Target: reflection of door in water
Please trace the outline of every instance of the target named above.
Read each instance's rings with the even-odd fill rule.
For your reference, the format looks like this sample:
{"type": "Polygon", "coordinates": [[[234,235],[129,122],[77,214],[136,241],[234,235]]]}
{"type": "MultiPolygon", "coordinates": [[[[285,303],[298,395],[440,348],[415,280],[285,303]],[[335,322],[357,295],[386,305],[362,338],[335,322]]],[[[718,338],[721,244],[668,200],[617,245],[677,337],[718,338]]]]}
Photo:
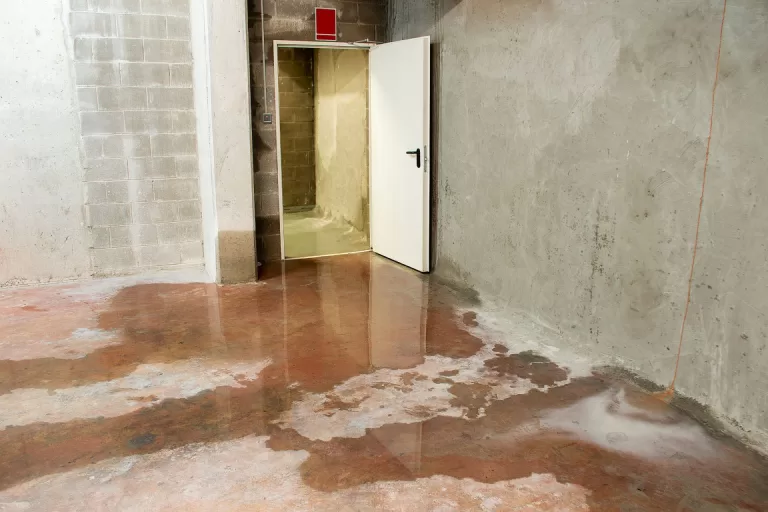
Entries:
{"type": "MultiPolygon", "coordinates": [[[[370,356],[372,366],[376,368],[393,368],[400,369],[411,368],[424,362],[426,347],[426,325],[428,301],[427,284],[423,277],[416,273],[403,272],[396,264],[373,256],[371,263],[370,290],[370,356]]],[[[370,432],[411,474],[417,474],[420,468],[422,423],[387,425],[370,432]]]]}
{"type": "Polygon", "coordinates": [[[410,368],[423,362],[425,353],[427,292],[427,284],[419,274],[404,272],[391,262],[373,257],[371,264],[370,289],[370,343],[371,365],[377,368],[410,368]]]}

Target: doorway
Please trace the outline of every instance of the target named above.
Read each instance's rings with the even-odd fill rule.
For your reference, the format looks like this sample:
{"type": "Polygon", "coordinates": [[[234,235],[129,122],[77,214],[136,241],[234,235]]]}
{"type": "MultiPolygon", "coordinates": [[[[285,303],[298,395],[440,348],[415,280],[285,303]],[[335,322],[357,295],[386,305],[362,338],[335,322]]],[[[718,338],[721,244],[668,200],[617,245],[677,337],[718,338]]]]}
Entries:
{"type": "Polygon", "coordinates": [[[279,43],[275,44],[277,117],[279,148],[279,191],[281,203],[281,227],[283,259],[291,259],[363,252],[371,250],[369,208],[369,124],[368,117],[369,91],[369,45],[298,43],[279,43]]]}
{"type": "Polygon", "coordinates": [[[275,41],[274,46],[280,225],[281,260],[371,251],[422,272],[429,272],[429,214],[431,158],[429,141],[430,125],[430,43],[429,36],[383,44],[275,41]]]}

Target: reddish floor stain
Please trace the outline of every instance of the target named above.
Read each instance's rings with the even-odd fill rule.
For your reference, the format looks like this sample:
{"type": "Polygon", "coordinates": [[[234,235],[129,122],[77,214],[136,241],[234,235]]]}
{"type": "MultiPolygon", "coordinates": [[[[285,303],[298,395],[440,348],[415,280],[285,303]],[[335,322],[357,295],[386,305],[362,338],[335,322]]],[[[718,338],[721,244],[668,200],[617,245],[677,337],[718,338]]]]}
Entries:
{"type": "Polygon", "coordinates": [[[263,283],[221,287],[205,284],[143,284],[122,289],[108,300],[62,295],[62,287],[10,292],[0,295],[0,337],[37,342],[68,338],[76,328],[97,329],[113,334],[114,342],[73,360],[51,357],[0,361],[0,395],[26,388],[60,389],[109,381],[129,375],[140,366],[196,359],[220,365],[269,359],[270,365],[254,380],[203,391],[190,398],[158,400],[156,395],[136,393],[135,400],[145,407],[118,417],[79,419],[63,423],[37,423],[0,429],[0,490],[37,477],[66,471],[114,457],[150,453],[191,444],[230,440],[254,434],[270,436],[269,447],[275,450],[306,450],[310,455],[300,470],[303,481],[317,490],[332,491],[369,482],[403,480],[442,475],[491,483],[545,473],[588,489],[590,510],[700,510],[710,506],[728,510],[768,510],[768,465],[759,457],[733,443],[712,438],[707,442],[716,447],[716,457],[698,458],[682,451],[657,460],[610,447],[610,443],[631,447],[636,431],[607,432],[607,446],[546,425],[546,417],[621,387],[623,404],[609,402],[602,413],[620,425],[631,422],[642,430],[691,424],[690,418],[625,383],[600,375],[569,380],[567,370],[533,352],[510,354],[506,346],[496,345],[483,370],[512,380],[527,379],[538,387],[562,385],[495,400],[487,385],[454,382],[458,369],[440,371],[435,383],[450,384],[451,405],[467,411],[464,417],[434,416],[426,406],[417,405],[408,410],[419,423],[391,424],[367,430],[362,437],[315,441],[277,425],[276,420],[309,393],[326,393],[320,414],[356,410],[362,403],[332,391],[336,385],[381,368],[408,369],[396,383],[377,383],[373,388],[407,390],[426,377],[413,368],[431,354],[459,360],[477,355],[485,343],[466,329],[479,327],[473,312],[456,317],[454,294],[426,277],[368,255],[355,255],[267,267],[263,283]],[[32,315],[17,304],[38,307],[32,315]]]}
{"type": "Polygon", "coordinates": [[[539,386],[551,386],[558,382],[566,380],[568,376],[566,370],[559,367],[546,358],[529,351],[517,354],[505,355],[498,355],[496,358],[486,361],[485,366],[494,371],[502,375],[527,379],[539,386]]]}
{"type": "Polygon", "coordinates": [[[456,383],[449,388],[449,392],[456,397],[451,400],[451,405],[467,409],[467,418],[476,420],[481,410],[489,400],[489,394],[491,390],[489,386],[477,383],[468,384],[464,383],[456,383]]]}
{"type": "Polygon", "coordinates": [[[19,308],[24,311],[31,312],[44,312],[48,309],[44,309],[34,305],[29,305],[19,308]]]}

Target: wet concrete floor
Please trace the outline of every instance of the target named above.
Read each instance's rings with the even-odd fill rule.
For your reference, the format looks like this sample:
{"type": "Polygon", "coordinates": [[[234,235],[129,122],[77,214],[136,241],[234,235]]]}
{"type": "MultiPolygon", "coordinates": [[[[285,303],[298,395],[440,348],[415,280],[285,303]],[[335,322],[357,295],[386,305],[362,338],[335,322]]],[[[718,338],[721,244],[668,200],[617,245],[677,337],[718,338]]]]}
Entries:
{"type": "Polygon", "coordinates": [[[315,260],[304,260],[266,269],[262,283],[238,285],[132,283],[116,280],[0,292],[0,510],[334,510],[768,511],[768,464],[760,457],[619,378],[533,341],[524,329],[500,329],[478,304],[425,277],[367,253],[315,260]]]}

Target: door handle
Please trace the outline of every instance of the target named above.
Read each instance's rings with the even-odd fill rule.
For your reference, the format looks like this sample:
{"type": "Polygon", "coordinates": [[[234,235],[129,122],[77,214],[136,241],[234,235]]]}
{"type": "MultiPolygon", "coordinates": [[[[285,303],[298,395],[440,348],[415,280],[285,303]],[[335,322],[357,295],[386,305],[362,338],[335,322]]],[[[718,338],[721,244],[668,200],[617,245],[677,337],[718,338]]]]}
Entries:
{"type": "Polygon", "coordinates": [[[406,154],[410,155],[414,155],[416,156],[416,160],[417,168],[421,168],[421,152],[420,148],[412,151],[406,151],[406,154]]]}

